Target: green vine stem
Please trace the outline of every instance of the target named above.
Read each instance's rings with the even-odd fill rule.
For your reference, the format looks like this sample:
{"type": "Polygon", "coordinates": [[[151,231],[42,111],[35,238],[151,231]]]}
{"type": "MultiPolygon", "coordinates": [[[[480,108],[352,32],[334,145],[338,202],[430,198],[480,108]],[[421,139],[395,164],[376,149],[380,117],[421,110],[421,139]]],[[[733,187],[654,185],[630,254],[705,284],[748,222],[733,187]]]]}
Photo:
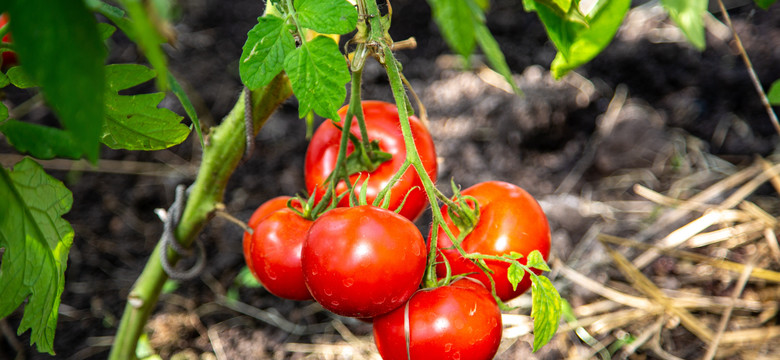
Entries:
{"type": "MultiPolygon", "coordinates": [[[[222,201],[228,180],[241,160],[245,148],[244,97],[240,95],[233,109],[213,131],[209,141],[203,151],[203,159],[178,226],[175,230],[175,236],[179,243],[186,248],[190,246],[195,238],[214,215],[216,209],[222,201]]],[[[126,359],[134,359],[137,343],[147,321],[157,302],[163,286],[168,277],[160,264],[160,244],[155,248],[141,274],[128,295],[128,301],[119,326],[109,358],[113,360],[126,359]]],[[[253,131],[256,134],[280,103],[293,94],[289,80],[284,74],[280,74],[266,86],[252,92],[253,131]]],[[[172,252],[167,255],[174,265],[179,256],[172,252]]]]}

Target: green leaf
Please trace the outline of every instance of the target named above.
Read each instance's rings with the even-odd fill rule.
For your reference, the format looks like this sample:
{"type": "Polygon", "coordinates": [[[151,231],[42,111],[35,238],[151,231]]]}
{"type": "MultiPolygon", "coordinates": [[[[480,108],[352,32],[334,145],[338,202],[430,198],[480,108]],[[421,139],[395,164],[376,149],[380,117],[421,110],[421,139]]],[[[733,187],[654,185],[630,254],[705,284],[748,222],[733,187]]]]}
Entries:
{"type": "Polygon", "coordinates": [[[239,72],[242,82],[251,90],[255,90],[268,84],[283,69],[285,57],[295,49],[295,41],[285,25],[283,20],[277,17],[269,15],[258,19],[258,23],[247,33],[247,40],[244,45],[239,64],[239,72]]]}
{"type": "Polygon", "coordinates": [[[498,43],[492,35],[485,24],[481,23],[476,23],[475,32],[477,42],[485,55],[492,68],[502,75],[510,85],[516,94],[521,94],[522,92],[517,86],[515,82],[510,69],[500,48],[498,43]]]}
{"type": "Polygon", "coordinates": [[[606,2],[592,14],[588,14],[588,26],[574,20],[565,20],[558,17],[546,7],[537,7],[537,11],[545,26],[551,39],[559,51],[551,64],[551,71],[557,80],[570,71],[588,62],[602,51],[612,40],[624,18],[630,6],[630,0],[601,0],[606,2]]]}
{"type": "Polygon", "coordinates": [[[39,159],[50,159],[56,157],[62,157],[76,159],[80,158],[83,154],[81,149],[73,138],[72,133],[56,128],[14,120],[10,120],[0,124],[0,131],[6,136],[9,143],[21,153],[27,153],[39,159]]]}
{"type": "Polygon", "coordinates": [[[708,4],[708,0],[661,0],[661,3],[668,12],[673,21],[677,24],[691,43],[700,51],[704,50],[706,43],[704,27],[704,17],[708,4]]]}
{"type": "Polygon", "coordinates": [[[765,10],[766,10],[777,1],[775,0],[754,0],[755,4],[765,10]]]}
{"type": "Polygon", "coordinates": [[[517,262],[513,262],[508,269],[507,277],[513,287],[513,290],[516,290],[518,285],[522,280],[525,274],[524,270],[517,262]]]}
{"type": "Polygon", "coordinates": [[[131,21],[132,30],[134,37],[132,38],[140,47],[152,66],[158,72],[157,83],[157,88],[163,91],[168,91],[167,58],[160,46],[165,40],[158,30],[158,24],[153,23],[153,19],[149,15],[143,1],[141,0],[121,0],[120,2],[126,11],[131,21]]]}
{"type": "Polygon", "coordinates": [[[98,158],[100,131],[104,117],[104,87],[105,81],[103,64],[106,56],[106,49],[100,38],[95,17],[85,6],[83,0],[15,0],[10,2],[9,15],[13,20],[10,24],[14,37],[15,49],[26,73],[41,86],[48,102],[66,129],[81,148],[86,157],[93,161],[98,158]]]}
{"type": "Polygon", "coordinates": [[[165,96],[165,93],[155,93],[125,96],[119,95],[118,91],[140,84],[154,78],[156,72],[144,66],[136,64],[118,64],[106,66],[106,71],[108,86],[106,96],[106,118],[101,141],[108,146],[115,149],[120,148],[130,150],[155,150],[164,149],[180,143],[186,139],[189,133],[189,128],[181,123],[182,117],[168,109],[156,107],[165,96]]]}
{"type": "Polygon", "coordinates": [[[205,148],[205,144],[199,119],[196,111],[188,96],[174,76],[169,72],[169,81],[171,88],[172,92],[176,95],[185,111],[190,118],[196,130],[200,142],[201,148],[205,148]]]}
{"type": "Polygon", "coordinates": [[[295,0],[294,5],[299,23],[303,27],[308,28],[323,34],[345,34],[355,30],[357,23],[357,11],[355,7],[346,0],[295,0]]]}
{"type": "Polygon", "coordinates": [[[771,105],[780,105],[780,80],[776,80],[771,86],[767,96],[771,105]]]}
{"type": "Polygon", "coordinates": [[[38,86],[38,84],[29,77],[21,66],[14,66],[7,71],[7,75],[11,84],[21,89],[24,89],[38,86]]]}
{"type": "Polygon", "coordinates": [[[240,271],[238,275],[236,276],[235,283],[242,287],[253,288],[259,288],[263,286],[254,276],[251,272],[248,267],[244,266],[240,271]]]}
{"type": "Polygon", "coordinates": [[[542,255],[538,250],[533,250],[528,256],[526,266],[540,270],[545,271],[550,271],[549,267],[545,261],[542,255]]]}
{"type": "Polygon", "coordinates": [[[0,121],[6,120],[7,119],[9,115],[8,109],[1,101],[0,104],[0,121]]]}
{"type": "Polygon", "coordinates": [[[11,172],[0,166],[0,199],[4,199],[0,211],[0,247],[6,248],[0,263],[0,305],[0,318],[6,317],[26,300],[23,317],[18,329],[19,335],[31,328],[31,342],[36,344],[37,350],[54,355],[53,344],[60,300],[64,285],[67,259],[74,235],[71,225],[61,217],[70,210],[72,203],[72,194],[61,182],[47,175],[39,164],[26,157],[11,172]]]}
{"type": "Polygon", "coordinates": [[[100,36],[100,38],[104,41],[108,40],[113,34],[116,30],[116,27],[106,23],[98,23],[98,29],[100,36]]]}
{"type": "Polygon", "coordinates": [[[10,84],[10,80],[6,74],[1,72],[0,73],[0,88],[6,87],[6,86],[10,84]]]}
{"type": "Polygon", "coordinates": [[[562,311],[561,299],[560,295],[548,278],[541,276],[532,276],[532,310],[531,315],[534,319],[534,338],[533,351],[535,352],[544,345],[550,341],[555,334],[557,330],[562,311]]]}
{"type": "Polygon", "coordinates": [[[475,28],[476,24],[473,13],[466,0],[428,0],[429,5],[431,6],[433,18],[441,31],[443,37],[449,46],[456,52],[465,57],[470,56],[473,52],[476,44],[475,35],[475,28]]]}
{"type": "Polygon", "coordinates": [[[332,119],[338,119],[337,109],[343,104],[346,97],[346,84],[350,79],[350,75],[344,59],[336,43],[330,38],[323,36],[319,36],[314,39],[305,43],[290,53],[285,60],[284,68],[290,79],[293,92],[299,101],[299,117],[303,118],[309,110],[314,110],[318,115],[332,119]]]}

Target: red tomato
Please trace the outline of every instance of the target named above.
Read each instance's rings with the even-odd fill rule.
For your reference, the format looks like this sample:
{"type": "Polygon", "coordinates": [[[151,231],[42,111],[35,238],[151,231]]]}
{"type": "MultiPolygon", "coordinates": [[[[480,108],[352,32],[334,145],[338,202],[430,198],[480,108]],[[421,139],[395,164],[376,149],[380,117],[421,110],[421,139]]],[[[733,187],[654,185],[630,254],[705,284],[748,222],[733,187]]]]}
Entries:
{"type": "MultiPolygon", "coordinates": [[[[7,51],[2,53],[2,68],[9,68],[17,64],[17,58],[15,53],[11,51],[7,51]]],[[[4,26],[8,23],[8,15],[5,13],[0,14],[0,28],[4,26]]],[[[2,38],[2,42],[7,43],[11,43],[12,39],[10,33],[8,33],[2,38]]]]}
{"type": "Polygon", "coordinates": [[[369,318],[388,312],[404,303],[418,289],[425,271],[427,251],[422,235],[411,221],[391,211],[372,206],[359,206],[347,208],[335,208],[321,215],[311,227],[303,246],[301,258],[305,282],[313,298],[328,310],[339,315],[363,318],[369,318]]]}
{"type": "MultiPolygon", "coordinates": [[[[500,255],[516,252],[525,256],[518,261],[525,265],[527,255],[534,250],[539,250],[545,259],[548,259],[550,248],[550,230],[546,216],[535,199],[523,189],[512,184],[496,181],[480,183],[462,191],[462,194],[474,197],[479,204],[480,210],[479,220],[473,230],[462,240],[461,247],[468,253],[479,253],[487,255],[500,255]]],[[[471,261],[462,257],[453,246],[452,242],[441,227],[438,234],[437,246],[448,259],[451,267],[452,275],[476,272],[471,276],[483,282],[486,287],[490,288],[490,283],[485,274],[471,261]]],[[[493,260],[485,260],[489,268],[495,272],[492,276],[496,284],[497,295],[505,302],[525,292],[531,285],[530,277],[526,274],[515,291],[507,278],[509,263],[493,260]]],[[[447,224],[454,236],[458,236],[459,232],[450,219],[444,205],[442,213],[447,224]]],[[[437,269],[438,276],[443,277],[446,271],[445,264],[438,264],[437,269]]]]}
{"type": "MultiPolygon", "coordinates": [[[[247,224],[249,228],[254,230],[261,220],[274,212],[286,208],[287,201],[292,197],[286,196],[278,196],[267,201],[257,208],[251,216],[247,224]]],[[[249,247],[251,243],[252,235],[247,232],[244,232],[243,239],[243,251],[247,265],[250,265],[251,257],[249,257],[249,247]]]]}
{"type": "Polygon", "coordinates": [[[267,202],[257,210],[250,221],[250,225],[256,220],[253,235],[247,240],[246,236],[244,243],[244,253],[247,264],[250,270],[269,292],[280,297],[293,300],[307,300],[312,298],[304,284],[301,263],[301,248],[312,221],[305,219],[286,207],[287,198],[279,197],[267,202]],[[278,209],[263,217],[262,213],[266,210],[270,211],[274,206],[278,209]],[[259,220],[254,218],[258,215],[259,220]]]}
{"type": "MultiPolygon", "coordinates": [[[[354,191],[358,195],[364,181],[368,178],[367,200],[370,204],[400,168],[407,156],[399,121],[398,111],[394,104],[377,101],[362,101],[367,132],[370,140],[378,140],[381,151],[392,154],[392,159],[381,164],[371,173],[361,172],[350,176],[350,181],[354,184],[360,175],[359,184],[355,184],[354,191]]],[[[320,125],[314,134],[307,150],[305,162],[305,177],[306,187],[311,195],[316,187],[318,198],[325,194],[326,188],[322,186],[335,167],[340,145],[341,131],[329,120],[320,125]]],[[[402,202],[407,193],[411,191],[400,214],[411,220],[417,219],[428,203],[421,181],[415,170],[410,167],[392,188],[389,208],[394,211],[402,202]]],[[[436,155],[433,141],[427,129],[415,116],[409,116],[413,138],[424,167],[433,181],[437,179],[437,170],[436,155]]],[[[351,131],[356,137],[361,138],[359,127],[357,120],[353,120],[351,131]]],[[[337,185],[336,192],[340,194],[347,192],[346,184],[342,181],[337,185]]],[[[344,106],[338,111],[343,121],[348,107],[344,106]]],[[[344,197],[339,206],[345,207],[349,205],[349,197],[344,197]]],[[[348,145],[347,154],[352,154],[354,147],[351,141],[348,145]]]]}
{"type": "Polygon", "coordinates": [[[502,323],[500,311],[490,292],[481,284],[468,278],[459,280],[448,286],[423,290],[413,295],[406,306],[402,306],[387,314],[375,318],[373,324],[374,338],[379,352],[384,360],[407,360],[407,354],[405,326],[405,314],[408,306],[408,321],[410,358],[431,360],[438,359],[483,360],[492,359],[499,347],[502,334],[502,323]]]}

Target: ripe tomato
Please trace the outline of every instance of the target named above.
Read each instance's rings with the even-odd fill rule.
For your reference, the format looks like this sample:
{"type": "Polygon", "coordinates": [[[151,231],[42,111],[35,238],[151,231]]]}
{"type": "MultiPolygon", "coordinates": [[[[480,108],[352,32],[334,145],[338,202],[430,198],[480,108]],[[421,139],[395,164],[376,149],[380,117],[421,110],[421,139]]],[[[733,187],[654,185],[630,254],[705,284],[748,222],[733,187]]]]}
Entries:
{"type": "MultiPolygon", "coordinates": [[[[255,210],[247,223],[248,227],[254,230],[259,223],[259,222],[272,213],[285,208],[288,201],[291,197],[287,196],[280,196],[268,200],[255,210]]],[[[249,253],[252,235],[247,232],[244,232],[243,239],[243,252],[247,265],[251,267],[251,258],[249,253]]]]}
{"type": "MultiPolygon", "coordinates": [[[[367,132],[370,140],[378,140],[381,151],[391,154],[393,158],[381,164],[374,171],[367,174],[365,171],[351,175],[349,180],[354,184],[360,177],[359,184],[355,184],[354,191],[358,195],[364,181],[368,178],[367,199],[370,204],[400,168],[407,156],[399,121],[398,111],[394,104],[377,101],[362,101],[367,132]]],[[[318,127],[312,138],[306,153],[305,166],[305,177],[306,187],[310,194],[316,189],[318,197],[325,194],[326,189],[323,185],[335,167],[340,145],[341,131],[328,120],[318,127]]],[[[403,201],[409,191],[411,191],[400,214],[413,221],[421,214],[428,202],[419,177],[414,169],[410,167],[392,188],[389,208],[394,211],[403,201]]],[[[409,116],[413,138],[424,167],[433,181],[437,179],[437,170],[436,155],[433,141],[427,129],[415,116],[409,116]]],[[[356,137],[361,138],[358,122],[353,120],[351,131],[356,137]]],[[[336,186],[336,193],[341,194],[347,191],[346,184],[342,181],[336,186]]],[[[338,111],[343,120],[349,107],[345,106],[338,111]]],[[[349,205],[349,197],[344,197],[339,206],[345,207],[349,205]]],[[[348,145],[347,154],[352,154],[354,147],[351,141],[348,145]]]]}
{"type": "Polygon", "coordinates": [[[413,295],[406,306],[402,306],[387,314],[375,318],[373,324],[373,334],[379,352],[384,360],[407,359],[405,324],[405,314],[408,306],[409,351],[411,359],[436,359],[485,360],[492,359],[499,347],[502,334],[502,323],[500,311],[490,292],[479,282],[466,278],[457,281],[448,286],[423,290],[413,295]]]}
{"type": "Polygon", "coordinates": [[[301,263],[301,248],[312,221],[305,219],[286,207],[286,200],[280,197],[271,200],[259,208],[255,213],[259,218],[264,210],[282,206],[282,208],[274,211],[257,221],[253,234],[244,244],[244,254],[249,268],[252,273],[264,286],[271,293],[280,297],[293,300],[307,300],[312,298],[304,284],[301,263]]]}
{"type": "MultiPolygon", "coordinates": [[[[527,255],[534,250],[539,250],[545,259],[548,259],[550,248],[550,231],[546,216],[535,199],[523,189],[512,184],[496,181],[480,183],[462,191],[463,196],[469,195],[475,198],[479,205],[480,210],[479,219],[473,230],[463,239],[461,246],[468,253],[479,253],[487,255],[500,255],[516,252],[525,256],[518,261],[525,264],[527,255]]],[[[453,246],[452,241],[440,227],[438,235],[437,246],[449,261],[453,275],[476,272],[472,276],[489,288],[490,283],[485,274],[471,261],[462,257],[453,246]]],[[[493,260],[485,260],[489,268],[495,272],[492,276],[496,284],[497,295],[504,301],[515,298],[531,287],[530,276],[525,275],[515,291],[507,278],[509,263],[493,260]]],[[[453,224],[444,205],[442,212],[447,225],[457,237],[460,231],[453,224]]],[[[437,269],[438,276],[443,277],[446,271],[445,264],[438,264],[437,269]]]]}
{"type": "MultiPolygon", "coordinates": [[[[4,69],[9,68],[17,64],[17,58],[15,53],[11,51],[6,51],[2,53],[2,66],[4,69]]],[[[8,23],[8,14],[4,13],[0,15],[0,28],[4,26],[8,23]]],[[[12,39],[10,33],[7,33],[2,39],[2,43],[11,43],[12,39]]]]}
{"type": "Polygon", "coordinates": [[[411,221],[391,211],[369,205],[346,208],[335,208],[321,215],[311,227],[303,246],[301,258],[305,283],[314,299],[328,310],[339,315],[363,318],[370,318],[387,312],[403,304],[419,287],[426,267],[426,248],[422,235],[411,221]]]}

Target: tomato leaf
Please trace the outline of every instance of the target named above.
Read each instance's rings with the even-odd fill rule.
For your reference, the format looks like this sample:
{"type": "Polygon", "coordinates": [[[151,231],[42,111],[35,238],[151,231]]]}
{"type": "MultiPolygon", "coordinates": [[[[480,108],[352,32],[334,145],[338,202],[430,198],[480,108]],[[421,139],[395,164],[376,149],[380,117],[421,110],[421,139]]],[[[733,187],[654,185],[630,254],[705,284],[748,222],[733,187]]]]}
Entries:
{"type": "Polygon", "coordinates": [[[780,80],[776,80],[771,86],[767,96],[771,105],[780,105],[780,80]]]}
{"type": "Polygon", "coordinates": [[[602,0],[605,4],[597,4],[595,10],[587,16],[587,25],[575,20],[567,20],[559,17],[546,7],[540,5],[536,9],[538,14],[544,24],[550,38],[556,46],[558,52],[551,65],[551,70],[554,77],[559,79],[572,70],[589,61],[601,52],[612,40],[623,20],[630,6],[630,0],[602,0]]]}
{"type": "Polygon", "coordinates": [[[0,131],[6,136],[9,143],[21,153],[27,153],[39,159],[48,159],[56,157],[62,157],[76,159],[80,158],[83,154],[81,149],[73,138],[71,133],[60,129],[41,125],[23,122],[15,120],[10,120],[0,124],[0,131]],[[46,139],[46,141],[41,141],[41,139],[46,139]]]}
{"type": "Polygon", "coordinates": [[[165,93],[156,93],[124,96],[118,94],[118,91],[140,84],[154,78],[156,72],[144,66],[136,64],[117,64],[106,66],[107,83],[106,102],[106,120],[103,130],[102,142],[113,149],[142,150],[155,150],[164,149],[180,143],[186,139],[189,133],[189,128],[181,123],[182,117],[168,109],[156,107],[165,96],[165,93]]]}
{"type": "Polygon", "coordinates": [[[103,65],[106,55],[106,49],[101,40],[94,15],[86,8],[83,0],[13,0],[8,6],[11,30],[14,36],[14,45],[20,61],[29,77],[41,86],[47,100],[65,128],[71,135],[88,159],[94,161],[98,158],[100,131],[104,117],[104,92],[105,78],[103,65]]]}
{"type": "Polygon", "coordinates": [[[106,23],[98,23],[98,29],[100,36],[100,38],[104,41],[108,40],[114,33],[116,31],[116,27],[106,23]]]}
{"type": "Polygon", "coordinates": [[[704,17],[708,4],[708,0],[661,0],[661,4],[666,9],[673,20],[683,32],[689,41],[700,51],[704,50],[706,43],[704,28],[704,17]]]}
{"type": "Polygon", "coordinates": [[[357,11],[355,7],[346,0],[295,0],[294,3],[298,20],[301,26],[308,28],[323,34],[345,34],[355,30],[357,23],[357,11]]]}
{"type": "Polygon", "coordinates": [[[35,81],[34,81],[26,74],[21,66],[14,66],[7,71],[7,75],[10,83],[19,88],[24,89],[38,86],[35,81]]]}
{"type": "Polygon", "coordinates": [[[487,27],[484,23],[477,23],[475,27],[475,33],[477,42],[485,55],[492,68],[494,68],[499,74],[503,76],[510,85],[516,94],[522,94],[521,90],[517,86],[511,72],[507,64],[504,56],[497,42],[492,35],[487,27]]]}
{"type": "Polygon", "coordinates": [[[531,315],[534,319],[534,338],[533,351],[535,352],[544,345],[549,342],[555,334],[557,330],[562,311],[561,299],[560,295],[548,278],[541,276],[532,276],[532,310],[531,315]]]}
{"type": "Polygon", "coordinates": [[[522,280],[525,274],[524,269],[516,262],[512,262],[508,269],[507,277],[509,281],[512,285],[514,290],[516,290],[518,285],[522,280]]]}
{"type": "Polygon", "coordinates": [[[266,85],[278,74],[282,71],[285,57],[295,49],[295,41],[285,25],[283,19],[270,15],[258,19],[258,23],[248,32],[239,63],[239,73],[242,81],[251,91],[266,85]]]}
{"type": "Polygon", "coordinates": [[[300,47],[292,51],[285,60],[284,68],[290,79],[293,91],[299,102],[299,117],[303,118],[311,109],[319,115],[331,119],[339,119],[337,109],[343,104],[346,97],[346,84],[351,78],[345,61],[336,43],[330,38],[323,36],[319,36],[314,39],[305,43],[300,47]]]}
{"type": "Polygon", "coordinates": [[[31,328],[31,342],[35,343],[38,351],[54,354],[53,343],[61,295],[63,291],[68,254],[74,237],[74,232],[70,224],[61,217],[70,210],[72,203],[72,194],[61,182],[47,175],[39,164],[26,157],[10,171],[0,167],[0,199],[4,199],[0,211],[0,247],[6,248],[0,266],[0,312],[0,318],[4,318],[25,301],[24,312],[18,331],[19,335],[31,328]]]}
{"type": "Polygon", "coordinates": [[[6,74],[1,72],[0,73],[0,88],[2,88],[10,84],[10,80],[6,74]]]}
{"type": "MultiPolygon", "coordinates": [[[[1,102],[0,103],[0,121],[6,120],[8,118],[9,114],[8,108],[1,102]]],[[[0,124],[1,127],[3,125],[1,124],[0,124]]]]}
{"type": "Polygon", "coordinates": [[[541,253],[537,250],[533,250],[528,256],[526,266],[540,270],[545,271],[550,271],[549,267],[545,261],[541,253]]]}
{"type": "Polygon", "coordinates": [[[471,9],[467,3],[468,0],[427,0],[431,7],[433,17],[441,32],[444,39],[451,48],[464,57],[468,57],[473,53],[476,44],[475,35],[475,25],[474,16],[471,9]]]}
{"type": "Polygon", "coordinates": [[[152,66],[160,76],[157,77],[157,86],[160,90],[164,91],[168,90],[167,62],[167,58],[160,45],[166,39],[159,33],[157,25],[149,15],[143,1],[139,0],[120,0],[121,4],[127,12],[130,19],[130,23],[133,34],[132,40],[138,44],[152,66]]]}
{"type": "Polygon", "coordinates": [[[188,96],[174,76],[169,72],[169,80],[171,90],[179,100],[186,113],[190,118],[194,126],[200,142],[201,148],[205,148],[205,144],[199,119],[196,111],[188,96]]]}
{"type": "Polygon", "coordinates": [[[775,0],[754,0],[755,4],[765,10],[766,10],[777,1],[775,0]]]}

